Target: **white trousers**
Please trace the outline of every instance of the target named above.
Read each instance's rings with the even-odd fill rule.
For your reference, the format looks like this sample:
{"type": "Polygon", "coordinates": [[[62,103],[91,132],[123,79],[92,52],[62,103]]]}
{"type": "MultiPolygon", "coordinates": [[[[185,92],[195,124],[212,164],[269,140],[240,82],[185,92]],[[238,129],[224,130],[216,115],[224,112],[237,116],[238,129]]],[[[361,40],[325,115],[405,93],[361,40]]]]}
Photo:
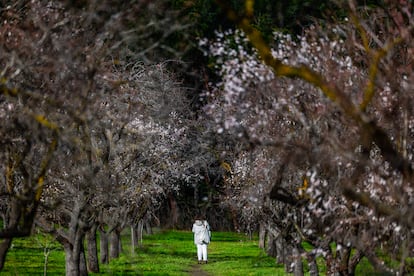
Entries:
{"type": "Polygon", "coordinates": [[[207,244],[197,244],[197,253],[198,261],[207,261],[207,244]]]}

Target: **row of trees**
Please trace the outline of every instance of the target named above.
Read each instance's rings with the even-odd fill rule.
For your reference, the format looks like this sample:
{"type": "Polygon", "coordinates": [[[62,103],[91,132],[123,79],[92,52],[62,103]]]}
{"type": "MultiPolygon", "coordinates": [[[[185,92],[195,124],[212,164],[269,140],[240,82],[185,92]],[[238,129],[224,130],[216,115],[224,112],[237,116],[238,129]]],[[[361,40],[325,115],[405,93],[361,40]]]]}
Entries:
{"type": "Polygon", "coordinates": [[[383,7],[358,7],[354,1],[349,1],[344,9],[348,10],[347,17],[335,24],[313,25],[297,36],[275,32],[273,42],[267,43],[252,23],[253,5],[247,0],[244,14],[239,15],[223,1],[218,1],[229,18],[233,20],[242,31],[228,31],[219,33],[215,39],[201,42],[207,53],[215,62],[215,67],[223,81],[211,89],[208,114],[221,116],[216,130],[232,135],[239,143],[239,150],[231,152],[232,167],[231,176],[228,180],[227,204],[240,211],[245,226],[260,224],[262,238],[268,235],[268,252],[276,257],[277,261],[286,265],[286,270],[297,275],[303,275],[303,260],[307,260],[311,275],[317,275],[316,256],[326,260],[327,274],[354,275],[356,267],[362,257],[366,257],[377,271],[387,274],[406,274],[413,270],[407,258],[412,256],[413,243],[412,238],[412,153],[413,119],[411,90],[413,86],[412,54],[412,5],[407,1],[388,3],[383,7]],[[311,244],[314,250],[306,251],[302,246],[304,241],[311,244]]]}
{"type": "MultiPolygon", "coordinates": [[[[121,248],[119,234],[126,227],[131,227],[133,244],[139,240],[144,221],[152,220],[171,227],[185,227],[196,212],[208,212],[214,230],[221,226],[242,231],[261,231],[261,245],[291,272],[303,274],[302,260],[307,259],[312,274],[317,274],[316,257],[324,257],[329,274],[354,274],[361,257],[367,257],[377,271],[403,274],[413,270],[406,261],[412,254],[412,156],[413,116],[410,90],[412,86],[412,6],[407,1],[360,4],[351,1],[338,8],[329,20],[311,24],[309,18],[294,24],[295,33],[281,32],[287,19],[300,15],[300,2],[277,5],[287,11],[275,17],[270,1],[235,1],[231,7],[221,0],[216,7],[211,1],[103,1],[20,1],[2,1],[0,31],[0,87],[1,183],[2,243],[0,247],[1,267],[14,237],[30,235],[35,226],[53,235],[65,248],[67,276],[99,271],[96,232],[100,232],[101,263],[117,257],[121,248]],[[314,250],[304,251],[303,242],[311,244],[314,250]]],[[[320,1],[303,1],[316,7],[315,16],[327,13],[334,4],[325,4],[320,1]]]]}
{"type": "MultiPolygon", "coordinates": [[[[145,30],[128,29],[128,25],[155,8],[150,1],[126,2],[116,4],[111,1],[81,2],[10,1],[3,6],[0,33],[1,94],[0,99],[2,123],[0,128],[1,142],[1,210],[3,228],[0,232],[2,243],[0,247],[0,269],[4,265],[6,254],[14,237],[30,235],[34,226],[53,235],[65,250],[67,275],[86,275],[87,271],[99,272],[96,233],[100,232],[101,262],[106,263],[109,259],[118,257],[120,248],[120,232],[129,225],[132,230],[134,244],[138,242],[143,223],[154,218],[157,210],[168,195],[179,190],[179,185],[200,181],[199,170],[209,166],[213,157],[198,134],[202,126],[195,118],[187,91],[168,69],[166,63],[144,65],[144,52],[152,46],[138,50],[131,47],[132,32],[151,33],[159,20],[141,25],[145,30]],[[87,261],[84,246],[87,250],[87,261]]],[[[163,29],[165,37],[176,29],[163,29]]],[[[163,45],[159,39],[153,43],[163,45]]],[[[155,5],[166,5],[160,1],[155,5]]]]}

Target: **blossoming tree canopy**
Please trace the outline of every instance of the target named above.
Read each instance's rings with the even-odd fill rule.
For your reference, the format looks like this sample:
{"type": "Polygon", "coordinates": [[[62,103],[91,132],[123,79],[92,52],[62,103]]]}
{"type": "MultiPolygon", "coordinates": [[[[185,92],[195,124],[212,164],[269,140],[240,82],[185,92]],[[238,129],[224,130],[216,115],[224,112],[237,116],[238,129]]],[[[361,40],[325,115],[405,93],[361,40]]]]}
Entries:
{"type": "MultiPolygon", "coordinates": [[[[406,90],[412,83],[412,70],[407,68],[402,60],[411,49],[411,7],[409,3],[364,11],[371,15],[389,12],[388,25],[372,20],[356,9],[353,1],[349,1],[348,16],[337,22],[323,26],[315,24],[306,29],[299,37],[275,31],[272,42],[267,43],[251,22],[254,1],[246,1],[246,11],[240,16],[223,1],[217,1],[227,15],[240,29],[220,32],[210,41],[202,40],[200,45],[215,64],[215,69],[221,80],[208,95],[210,102],[206,110],[217,118],[217,132],[232,134],[249,154],[235,154],[231,182],[237,189],[229,190],[228,203],[242,207],[246,220],[263,220],[275,237],[281,237],[293,246],[291,254],[299,254],[301,241],[310,242],[315,248],[315,255],[322,254],[328,261],[335,258],[339,265],[353,249],[358,253],[346,261],[346,267],[353,271],[362,256],[366,256],[378,271],[401,271],[405,261],[397,268],[386,265],[374,250],[386,245],[408,253],[410,249],[403,241],[411,233],[412,223],[404,217],[406,213],[396,206],[408,204],[412,198],[412,173],[409,136],[412,113],[406,102],[412,102],[406,90]],[[329,245],[333,241],[344,258],[334,256],[329,245]],[[388,240],[390,236],[397,238],[391,245],[388,240]],[[232,201],[242,195],[243,201],[232,201]],[[272,213],[271,220],[266,212],[272,213]],[[287,228],[295,231],[286,232],[287,228]]],[[[341,269],[334,264],[328,269],[341,269]]]]}

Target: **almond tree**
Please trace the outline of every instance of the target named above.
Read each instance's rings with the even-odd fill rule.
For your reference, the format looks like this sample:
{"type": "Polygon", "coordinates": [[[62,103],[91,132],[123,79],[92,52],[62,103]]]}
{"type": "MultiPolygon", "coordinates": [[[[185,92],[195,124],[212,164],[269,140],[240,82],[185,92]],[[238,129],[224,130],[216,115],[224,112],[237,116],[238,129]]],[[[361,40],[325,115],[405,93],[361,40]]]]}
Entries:
{"type": "Polygon", "coordinates": [[[184,94],[161,65],[147,71],[153,76],[144,80],[142,71],[147,70],[129,55],[117,52],[133,32],[128,32],[125,26],[132,22],[147,7],[148,1],[138,1],[115,3],[111,1],[83,2],[6,1],[1,11],[0,40],[1,116],[4,120],[1,131],[5,138],[1,154],[7,162],[1,165],[1,171],[4,176],[2,184],[5,228],[0,234],[5,239],[4,256],[13,237],[29,235],[34,222],[44,230],[54,234],[66,251],[66,275],[86,274],[86,266],[83,242],[86,231],[94,238],[93,230],[103,213],[114,209],[123,217],[140,216],[134,209],[148,209],[156,197],[171,186],[160,187],[173,177],[180,177],[186,165],[178,155],[182,143],[186,142],[182,107],[170,99],[184,94]],[[163,95],[148,96],[162,88],[163,95]],[[142,86],[153,87],[144,93],[142,86]],[[106,193],[113,193],[115,197],[108,199],[106,193]]]}
{"type": "Polygon", "coordinates": [[[411,234],[410,210],[412,169],[410,152],[411,112],[409,95],[411,70],[408,66],[411,43],[411,4],[389,5],[385,8],[365,9],[361,12],[351,0],[349,4],[349,18],[320,27],[316,24],[307,29],[302,36],[297,37],[276,33],[271,47],[262,39],[260,33],[249,24],[253,14],[253,1],[246,1],[245,15],[239,16],[222,1],[218,1],[230,20],[232,19],[244,33],[229,31],[218,34],[218,39],[207,45],[209,53],[215,60],[223,82],[209,95],[211,104],[207,110],[218,118],[217,132],[231,133],[244,146],[234,161],[231,184],[239,188],[234,197],[243,208],[248,222],[259,214],[273,238],[282,237],[288,250],[286,262],[288,270],[293,269],[296,274],[303,274],[300,256],[313,260],[315,256],[322,256],[326,261],[328,273],[353,274],[360,259],[365,256],[377,271],[402,274],[407,272],[406,257],[410,255],[411,234]],[[388,258],[393,258],[401,264],[397,267],[385,262],[378,253],[379,248],[388,258]],[[315,249],[306,253],[301,246],[303,240],[313,245],[315,249]],[[336,245],[333,253],[331,244],[336,245]],[[260,64],[259,57],[266,65],[260,64]]]}

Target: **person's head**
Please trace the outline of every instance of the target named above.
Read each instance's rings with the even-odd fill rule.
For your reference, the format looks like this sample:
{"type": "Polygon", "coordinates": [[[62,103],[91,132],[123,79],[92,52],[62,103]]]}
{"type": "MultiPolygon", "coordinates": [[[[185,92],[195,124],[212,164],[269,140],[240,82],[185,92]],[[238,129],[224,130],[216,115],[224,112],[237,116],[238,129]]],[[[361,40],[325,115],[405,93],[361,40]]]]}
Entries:
{"type": "Polygon", "coordinates": [[[196,217],[195,215],[195,220],[200,220],[201,221],[205,220],[205,217],[202,215],[197,215],[196,217]]]}

